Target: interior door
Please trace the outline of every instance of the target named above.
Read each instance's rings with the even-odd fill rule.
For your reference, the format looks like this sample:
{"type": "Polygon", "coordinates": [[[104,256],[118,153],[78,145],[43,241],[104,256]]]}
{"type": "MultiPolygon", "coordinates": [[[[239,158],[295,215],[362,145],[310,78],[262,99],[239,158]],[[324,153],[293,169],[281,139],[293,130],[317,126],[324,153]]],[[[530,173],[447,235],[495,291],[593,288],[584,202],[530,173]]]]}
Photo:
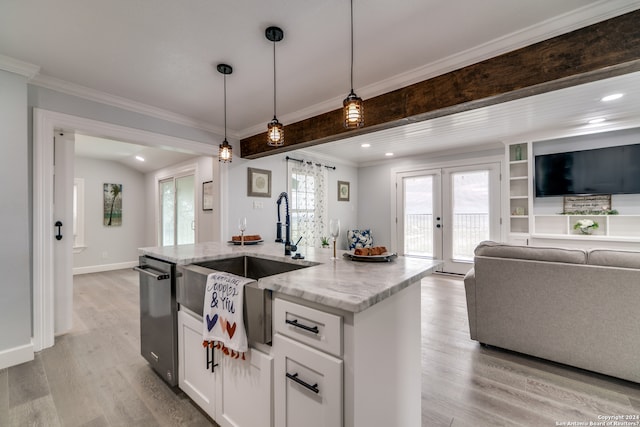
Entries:
{"type": "Polygon", "coordinates": [[[457,274],[465,274],[473,265],[473,251],[479,242],[490,239],[499,240],[500,230],[500,188],[499,184],[500,168],[499,163],[494,163],[408,172],[397,174],[396,186],[397,224],[399,251],[406,256],[443,260],[442,264],[438,271],[457,274]]]}
{"type": "Polygon", "coordinates": [[[73,259],[72,255],[74,235],[73,230],[73,198],[74,176],[74,134],[70,132],[57,132],[54,141],[54,237],[53,243],[54,259],[54,335],[64,334],[72,328],[73,298],[73,259]]]}

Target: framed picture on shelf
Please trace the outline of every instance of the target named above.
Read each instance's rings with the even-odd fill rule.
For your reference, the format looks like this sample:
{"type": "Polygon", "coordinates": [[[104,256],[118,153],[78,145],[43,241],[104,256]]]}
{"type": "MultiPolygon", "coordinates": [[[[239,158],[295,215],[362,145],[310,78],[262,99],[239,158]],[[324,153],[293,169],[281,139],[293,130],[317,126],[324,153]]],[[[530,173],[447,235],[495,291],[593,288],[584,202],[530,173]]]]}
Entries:
{"type": "Polygon", "coordinates": [[[345,181],[339,181],[337,182],[338,192],[338,201],[349,201],[350,193],[350,183],[345,181]]]}
{"type": "Polygon", "coordinates": [[[253,168],[247,168],[248,172],[248,182],[247,197],[271,197],[271,171],[253,168]]]}
{"type": "Polygon", "coordinates": [[[203,182],[202,195],[202,211],[213,211],[213,181],[203,182]]]}

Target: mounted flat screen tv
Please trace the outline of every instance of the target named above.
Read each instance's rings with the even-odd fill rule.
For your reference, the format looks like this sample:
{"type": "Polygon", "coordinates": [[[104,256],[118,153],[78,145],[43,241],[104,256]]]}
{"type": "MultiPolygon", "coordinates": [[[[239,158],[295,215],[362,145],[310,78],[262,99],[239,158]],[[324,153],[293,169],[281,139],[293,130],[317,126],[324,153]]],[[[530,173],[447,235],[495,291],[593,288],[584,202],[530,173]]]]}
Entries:
{"type": "Polygon", "coordinates": [[[640,194],[640,144],[636,144],[597,149],[542,155],[535,156],[535,185],[536,197],[590,194],[640,194]]]}

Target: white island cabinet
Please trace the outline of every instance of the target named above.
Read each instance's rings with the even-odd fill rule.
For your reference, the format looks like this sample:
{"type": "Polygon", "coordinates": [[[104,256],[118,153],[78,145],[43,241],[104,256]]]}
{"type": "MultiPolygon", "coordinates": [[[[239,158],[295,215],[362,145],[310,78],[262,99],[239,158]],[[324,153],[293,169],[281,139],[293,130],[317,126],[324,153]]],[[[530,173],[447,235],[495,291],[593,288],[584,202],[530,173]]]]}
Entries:
{"type": "Polygon", "coordinates": [[[207,369],[206,356],[202,345],[200,316],[181,309],[179,316],[179,386],[221,426],[248,427],[371,427],[384,426],[421,427],[421,386],[420,279],[431,273],[441,263],[437,261],[399,257],[390,262],[356,262],[345,259],[331,260],[329,251],[308,249],[305,260],[295,260],[282,255],[282,245],[272,244],[238,247],[217,243],[203,243],[168,247],[142,248],[141,254],[183,265],[244,256],[295,264],[299,267],[293,271],[260,278],[257,286],[273,292],[273,346],[260,344],[250,350],[250,359],[244,362],[216,355],[217,366],[213,374],[207,369]]]}
{"type": "Polygon", "coordinates": [[[277,426],[288,427],[304,426],[311,427],[339,427],[343,425],[343,392],[342,329],[342,317],[278,298],[274,302],[274,328],[273,351],[275,358],[274,382],[275,422],[277,426]]]}
{"type": "Polygon", "coordinates": [[[213,370],[208,362],[206,349],[202,345],[202,320],[194,313],[183,309],[178,312],[178,341],[179,387],[199,406],[222,427],[272,427],[272,386],[273,358],[251,347],[246,359],[231,359],[215,349],[214,366],[213,370]]]}

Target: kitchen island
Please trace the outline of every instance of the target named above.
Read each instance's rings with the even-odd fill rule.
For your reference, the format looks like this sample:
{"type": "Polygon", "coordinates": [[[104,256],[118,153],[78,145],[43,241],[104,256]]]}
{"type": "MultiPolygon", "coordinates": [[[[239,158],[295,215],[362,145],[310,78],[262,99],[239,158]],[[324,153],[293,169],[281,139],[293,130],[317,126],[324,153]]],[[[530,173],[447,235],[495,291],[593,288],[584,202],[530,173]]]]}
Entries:
{"type": "MultiPolygon", "coordinates": [[[[300,265],[304,268],[258,279],[258,287],[273,291],[273,346],[260,345],[250,351],[251,367],[256,372],[242,374],[237,361],[230,369],[228,358],[217,356],[223,372],[240,372],[239,377],[227,379],[230,387],[216,386],[217,397],[208,412],[221,426],[348,426],[421,426],[421,386],[420,279],[433,271],[439,265],[437,261],[399,257],[390,262],[356,262],[343,258],[340,251],[338,260],[331,260],[332,250],[307,248],[301,250],[306,259],[297,260],[285,255],[283,245],[274,243],[240,246],[218,243],[201,244],[140,249],[140,254],[182,265],[247,256],[300,265]],[[236,401],[247,397],[247,392],[253,401],[241,405],[236,401]],[[258,418],[255,411],[242,410],[242,408],[262,408],[258,418]],[[248,388],[243,393],[239,390],[244,380],[248,388]]],[[[181,318],[192,322],[195,313],[184,313],[181,307],[181,318]]],[[[181,350],[181,376],[187,362],[181,350]]]]}

